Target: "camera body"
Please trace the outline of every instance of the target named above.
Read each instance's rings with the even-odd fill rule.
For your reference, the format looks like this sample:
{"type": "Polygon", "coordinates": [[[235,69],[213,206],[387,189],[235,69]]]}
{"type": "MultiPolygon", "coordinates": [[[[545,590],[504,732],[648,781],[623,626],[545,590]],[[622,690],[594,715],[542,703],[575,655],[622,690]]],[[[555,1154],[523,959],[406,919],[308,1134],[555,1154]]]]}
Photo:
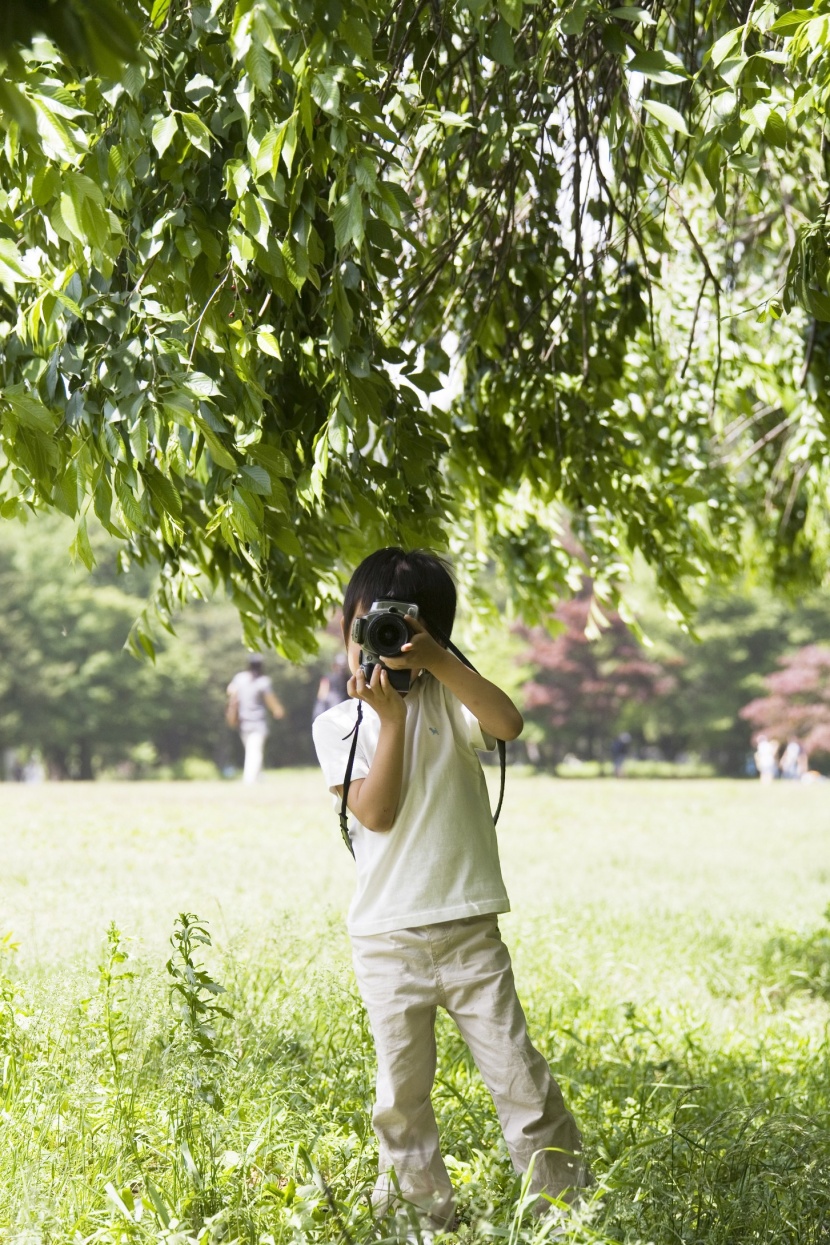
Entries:
{"type": "MultiPolygon", "coordinates": [[[[390,600],[378,600],[373,602],[370,611],[365,615],[355,618],[352,624],[351,639],[361,645],[360,664],[364,671],[367,682],[371,680],[375,665],[385,657],[396,657],[401,655],[402,646],[410,641],[411,633],[405,619],[406,614],[417,619],[419,615],[418,606],[412,603],[390,600]]],[[[398,691],[404,693],[410,689],[410,669],[394,670],[386,668],[392,686],[398,691]]]]}

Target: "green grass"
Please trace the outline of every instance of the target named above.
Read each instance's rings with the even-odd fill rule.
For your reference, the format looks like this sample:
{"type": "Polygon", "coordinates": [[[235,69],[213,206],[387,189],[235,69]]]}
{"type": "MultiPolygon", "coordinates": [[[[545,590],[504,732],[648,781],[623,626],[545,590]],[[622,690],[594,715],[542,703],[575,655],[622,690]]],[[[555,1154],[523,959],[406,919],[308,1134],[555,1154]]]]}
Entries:
{"type": "MultiPolygon", "coordinates": [[[[355,1242],[405,1239],[405,1223],[372,1224],[365,1199],[374,1177],[371,1044],[351,974],[342,917],[352,886],[352,862],[339,839],[334,811],[316,773],[283,771],[252,792],[230,784],[0,787],[0,934],[11,930],[20,950],[0,955],[0,1240],[26,1245],[42,1242],[355,1242]],[[214,946],[202,948],[206,969],[228,992],[172,978],[166,968],[176,914],[190,911],[208,921],[214,946]],[[185,985],[185,1017],[169,1003],[173,980],[185,985]],[[197,1014],[213,1000],[230,1015],[197,1014]]],[[[564,781],[511,774],[500,835],[513,912],[502,921],[535,1039],[550,1060],[585,1134],[598,1180],[594,1199],[569,1232],[573,1242],[783,1242],[811,1245],[830,1240],[830,1072],[827,1041],[830,933],[823,914],[830,897],[830,789],[720,782],[564,781]]],[[[547,1239],[523,1210],[490,1101],[452,1024],[439,1025],[441,1067],[434,1097],[449,1164],[458,1184],[462,1241],[547,1239]]]]}

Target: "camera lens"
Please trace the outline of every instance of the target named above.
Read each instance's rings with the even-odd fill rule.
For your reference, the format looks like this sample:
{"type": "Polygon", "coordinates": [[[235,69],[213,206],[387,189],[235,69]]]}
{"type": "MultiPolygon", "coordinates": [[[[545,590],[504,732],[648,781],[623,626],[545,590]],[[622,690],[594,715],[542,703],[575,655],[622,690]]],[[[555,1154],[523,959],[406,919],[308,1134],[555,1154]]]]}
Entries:
{"type": "Polygon", "coordinates": [[[379,655],[384,656],[398,656],[403,645],[409,641],[409,629],[401,616],[390,614],[386,614],[373,620],[369,627],[366,639],[366,645],[379,655]]]}

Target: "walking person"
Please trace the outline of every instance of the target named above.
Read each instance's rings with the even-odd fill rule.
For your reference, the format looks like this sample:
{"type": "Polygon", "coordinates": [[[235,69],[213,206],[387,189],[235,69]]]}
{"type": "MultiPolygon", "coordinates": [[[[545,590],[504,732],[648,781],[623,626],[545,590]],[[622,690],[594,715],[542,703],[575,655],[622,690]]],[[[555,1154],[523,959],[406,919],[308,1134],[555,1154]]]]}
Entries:
{"type": "Polygon", "coordinates": [[[806,752],[799,740],[791,739],[788,743],[782,755],[780,765],[781,777],[786,780],[795,781],[801,781],[808,768],[808,761],[806,752]]]}
{"type": "Polygon", "coordinates": [[[617,779],[623,777],[623,770],[632,736],[627,732],[623,732],[615,737],[611,745],[611,753],[614,775],[617,779]]]}
{"type": "Polygon", "coordinates": [[[754,759],[761,783],[765,785],[771,784],[779,775],[778,763],[779,741],[762,734],[757,737],[754,759]]]}
{"type": "Polygon", "coordinates": [[[455,1217],[455,1197],[442,1154],[430,1096],[436,1070],[435,1017],[439,1005],[449,1013],[467,1043],[495,1103],[512,1162],[518,1172],[532,1171],[530,1187],[542,1212],[557,1198],[559,1215],[589,1180],[580,1133],[542,1054],[532,1045],[514,981],[510,957],[499,930],[498,915],[509,910],[485,779],[476,752],[519,736],[523,718],[505,692],[463,664],[447,647],[455,615],[456,589],[445,563],[428,552],[386,548],[367,557],[351,577],[343,607],[350,699],[318,716],[313,725],[314,742],[327,785],[341,802],[354,732],[358,727],[347,795],[348,833],[357,868],[356,889],[348,919],[356,978],[367,1011],[377,1053],[377,1089],[373,1123],[379,1144],[379,1172],[372,1201],[380,1214],[402,1199],[420,1215],[427,1230],[449,1228],[455,1217]],[[390,605],[407,618],[399,654],[374,659],[369,677],[360,662],[368,660],[351,634],[353,620],[366,627],[390,605]]]}
{"type": "Polygon", "coordinates": [[[248,785],[256,783],[262,769],[264,750],[269,728],[268,713],[278,720],[285,716],[285,711],[281,703],[274,693],[271,679],[265,674],[262,654],[252,653],[249,658],[248,669],[235,675],[228,686],[227,691],[226,719],[228,724],[239,731],[245,753],[243,782],[248,785]]]}

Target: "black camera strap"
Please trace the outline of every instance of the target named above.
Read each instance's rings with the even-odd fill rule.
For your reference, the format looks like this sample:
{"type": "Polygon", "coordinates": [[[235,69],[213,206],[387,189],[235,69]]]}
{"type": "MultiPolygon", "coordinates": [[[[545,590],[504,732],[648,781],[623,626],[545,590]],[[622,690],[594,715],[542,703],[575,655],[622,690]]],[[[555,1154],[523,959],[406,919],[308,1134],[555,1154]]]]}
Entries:
{"type": "MultiPolygon", "coordinates": [[[[355,724],[350,732],[342,738],[347,739],[351,736],[352,740],[343,785],[343,791],[339,816],[341,834],[346,845],[354,858],[354,850],[348,828],[348,809],[347,804],[358,740],[359,728],[362,721],[362,702],[358,700],[355,724]]],[[[493,815],[494,825],[498,822],[504,799],[506,776],[506,746],[504,740],[498,739],[497,744],[500,767],[500,787],[497,807],[493,815]]],[[[453,643],[450,639],[439,633],[437,638],[441,639],[452,654],[472,671],[479,673],[470,661],[453,643]]]]}
{"type": "Polygon", "coordinates": [[[352,739],[343,786],[343,792],[339,817],[341,834],[345,843],[354,858],[354,850],[348,828],[347,803],[358,739],[359,728],[362,721],[362,702],[358,699],[356,719],[352,731],[342,738],[346,740],[351,735],[352,739]]]}

